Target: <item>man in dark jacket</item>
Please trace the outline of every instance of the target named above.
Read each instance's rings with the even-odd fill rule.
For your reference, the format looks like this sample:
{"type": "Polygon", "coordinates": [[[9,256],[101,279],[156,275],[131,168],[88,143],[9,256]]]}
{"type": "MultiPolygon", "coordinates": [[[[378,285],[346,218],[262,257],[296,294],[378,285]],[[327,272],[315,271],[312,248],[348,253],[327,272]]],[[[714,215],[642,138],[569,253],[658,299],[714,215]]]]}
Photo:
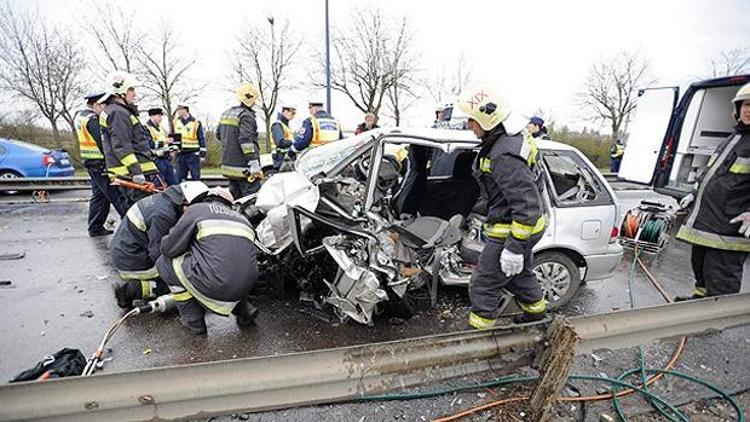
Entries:
{"type": "Polygon", "coordinates": [[[89,236],[93,237],[111,234],[114,232],[104,227],[108,216],[111,204],[122,218],[128,210],[127,200],[119,189],[110,185],[109,178],[106,174],[106,166],[103,153],[101,137],[101,129],[99,123],[99,115],[105,107],[97,102],[105,93],[94,93],[86,96],[87,108],[78,111],[75,116],[76,133],[79,143],[80,154],[91,180],[92,187],[88,215],[88,230],[89,236]]]}
{"type": "Polygon", "coordinates": [[[473,328],[481,329],[493,327],[496,319],[501,289],[505,288],[515,295],[516,300],[523,313],[514,319],[517,324],[544,319],[546,311],[546,302],[541,287],[532,270],[533,262],[532,248],[542,237],[546,224],[536,161],[537,149],[521,132],[524,123],[511,110],[505,97],[481,85],[463,92],[459,106],[468,116],[468,126],[482,142],[474,167],[474,174],[480,186],[481,194],[487,202],[487,216],[482,228],[486,242],[471,280],[469,290],[472,310],[469,316],[469,323],[473,328]]]}
{"type": "Polygon", "coordinates": [[[319,101],[311,101],[308,106],[310,117],[304,120],[301,127],[295,137],[295,140],[287,155],[290,159],[294,160],[297,154],[309,147],[315,147],[344,138],[338,120],[328,114],[323,107],[323,103],[319,101]]]}
{"type": "MultiPolygon", "coordinates": [[[[131,179],[134,183],[142,184],[149,181],[155,184],[160,184],[157,167],[153,160],[152,153],[145,134],[145,130],[138,119],[138,112],[136,107],[135,80],[132,76],[124,72],[114,72],[107,79],[108,93],[98,101],[107,103],[99,117],[100,125],[102,129],[102,145],[108,173],[113,177],[117,176],[131,179]]],[[[148,195],[141,191],[132,189],[121,189],[129,201],[128,206],[148,195]]]]}
{"type": "Polygon", "coordinates": [[[244,83],[237,89],[236,96],[240,104],[227,109],[222,115],[216,131],[217,138],[222,142],[223,148],[221,169],[224,176],[229,179],[229,188],[234,198],[240,198],[257,192],[260,187],[260,180],[262,176],[256,117],[252,108],[260,93],[255,86],[249,83],[244,83]]]}
{"type": "Polygon", "coordinates": [[[696,280],[692,296],[675,298],[681,300],[736,293],[740,291],[743,273],[743,266],[750,249],[750,168],[750,82],[739,90],[733,100],[734,116],[737,121],[734,134],[724,141],[711,156],[704,174],[699,179],[696,190],[681,200],[680,209],[686,209],[695,202],[686,220],[676,237],[692,245],[691,263],[696,280]]]}
{"type": "Polygon", "coordinates": [[[281,113],[278,114],[277,120],[271,127],[271,134],[274,145],[274,149],[272,154],[274,170],[278,171],[283,163],[283,160],[287,152],[294,142],[294,134],[289,127],[289,123],[294,117],[296,113],[296,108],[289,106],[283,106],[281,113]]]}
{"type": "Polygon", "coordinates": [[[380,127],[376,123],[376,117],[374,113],[367,113],[364,118],[364,122],[358,125],[355,131],[355,135],[358,135],[367,131],[378,128],[380,127]]]}
{"type": "Polygon", "coordinates": [[[163,191],[140,200],[130,208],[119,225],[110,244],[110,255],[123,280],[115,283],[115,293],[119,307],[130,308],[135,300],[144,300],[161,295],[167,292],[166,286],[158,281],[159,275],[154,265],[161,253],[160,248],[162,239],[177,222],[185,207],[196,201],[200,201],[209,192],[205,183],[189,181],[170,187],[163,191]]]}
{"type": "Polygon", "coordinates": [[[162,256],[157,260],[156,266],[161,277],[167,284],[176,301],[183,325],[194,334],[205,334],[207,330],[204,317],[206,309],[223,316],[235,315],[239,326],[248,326],[253,322],[257,310],[249,302],[248,295],[258,278],[256,258],[255,233],[247,220],[231,208],[232,195],[223,188],[214,188],[208,194],[203,203],[192,205],[161,243],[162,256]]]}

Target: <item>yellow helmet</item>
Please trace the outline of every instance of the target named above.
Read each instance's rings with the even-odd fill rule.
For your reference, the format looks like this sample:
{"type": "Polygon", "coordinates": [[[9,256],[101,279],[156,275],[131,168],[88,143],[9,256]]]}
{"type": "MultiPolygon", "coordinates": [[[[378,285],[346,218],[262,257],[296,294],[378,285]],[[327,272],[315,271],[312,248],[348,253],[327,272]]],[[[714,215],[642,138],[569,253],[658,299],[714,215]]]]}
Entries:
{"type": "Polygon", "coordinates": [[[747,83],[740,88],[731,102],[734,104],[734,115],[735,119],[739,119],[740,111],[741,106],[743,102],[750,99],[750,83],[747,83]]]}
{"type": "Polygon", "coordinates": [[[459,107],[469,118],[475,120],[485,131],[489,131],[493,129],[499,124],[506,120],[511,113],[510,105],[506,97],[499,92],[485,84],[478,84],[463,91],[459,97],[459,107]]]}
{"type": "Polygon", "coordinates": [[[236,92],[236,96],[239,101],[247,107],[252,107],[256,101],[260,94],[258,89],[253,84],[249,83],[242,83],[236,92]]]}

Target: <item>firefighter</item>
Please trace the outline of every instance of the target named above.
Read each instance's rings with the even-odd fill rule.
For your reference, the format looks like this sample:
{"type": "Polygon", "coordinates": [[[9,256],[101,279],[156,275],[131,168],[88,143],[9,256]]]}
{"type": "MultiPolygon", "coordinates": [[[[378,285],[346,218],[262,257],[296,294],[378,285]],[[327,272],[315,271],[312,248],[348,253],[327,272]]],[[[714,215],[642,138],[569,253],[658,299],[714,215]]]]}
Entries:
{"type": "Polygon", "coordinates": [[[244,83],[236,90],[236,97],[240,104],[227,109],[221,116],[219,125],[216,129],[216,136],[223,144],[222,163],[222,174],[229,179],[229,189],[234,198],[240,198],[259,191],[262,174],[260,163],[260,153],[255,112],[252,108],[259,95],[258,89],[250,83],[244,83]]]}
{"type": "MultiPolygon", "coordinates": [[[[98,101],[105,104],[104,108],[99,117],[99,122],[102,129],[102,144],[107,170],[111,178],[118,177],[131,179],[135,183],[142,184],[148,181],[157,185],[161,185],[158,175],[158,170],[152,158],[152,154],[145,135],[145,130],[138,119],[138,113],[136,105],[135,80],[130,74],[118,71],[109,75],[107,79],[107,94],[98,101]]],[[[133,189],[121,189],[128,201],[128,207],[149,194],[133,189]]]]}
{"type": "Polygon", "coordinates": [[[691,260],[695,282],[692,296],[675,298],[679,301],[740,292],[743,273],[743,265],[750,250],[750,179],[750,82],[739,89],[733,100],[733,115],[737,122],[734,133],[719,146],[709,159],[707,168],[696,184],[696,189],[680,201],[680,209],[687,209],[692,205],[686,220],[678,231],[677,238],[692,245],[691,260]]]}
{"type": "Polygon", "coordinates": [[[163,117],[163,110],[159,107],[148,109],[149,119],[145,126],[148,130],[148,134],[150,138],[150,147],[156,156],[156,164],[159,172],[167,186],[172,186],[178,184],[178,182],[172,162],[172,138],[169,137],[167,132],[161,125],[163,117]]]}
{"type": "Polygon", "coordinates": [[[317,101],[311,101],[307,107],[311,116],[304,120],[302,125],[295,137],[294,143],[288,152],[287,157],[294,160],[297,154],[301,152],[309,146],[316,147],[343,138],[340,125],[338,120],[328,114],[323,107],[324,103],[317,101]]]}
{"type": "Polygon", "coordinates": [[[183,325],[195,335],[206,334],[205,309],[223,316],[235,315],[239,326],[250,326],[258,311],[249,303],[248,294],[258,279],[258,271],[256,261],[255,233],[247,220],[231,208],[233,197],[224,187],[210,190],[204,201],[189,207],[170,233],[162,240],[161,247],[162,256],[155,262],[158,272],[169,288],[176,301],[183,325]]]}
{"type": "Polygon", "coordinates": [[[283,106],[281,113],[278,114],[277,119],[271,127],[271,132],[274,145],[274,150],[272,154],[273,162],[273,167],[275,171],[279,170],[282,164],[284,158],[287,152],[292,145],[294,140],[294,135],[289,126],[289,122],[293,119],[296,114],[296,108],[289,106],[283,106]]]}
{"type": "Polygon", "coordinates": [[[177,115],[173,121],[173,128],[175,133],[180,135],[180,150],[177,156],[177,178],[180,182],[186,180],[189,172],[190,180],[200,180],[201,174],[200,167],[201,163],[205,158],[207,151],[204,132],[201,123],[190,114],[189,106],[183,104],[179,104],[176,109],[177,115]]]}
{"type": "Polygon", "coordinates": [[[78,111],[74,119],[81,157],[91,180],[92,188],[88,214],[88,235],[94,237],[112,234],[114,232],[104,227],[108,216],[111,204],[122,219],[127,211],[127,199],[123,196],[122,192],[115,187],[110,185],[106,172],[106,167],[102,151],[101,130],[99,124],[99,116],[104,107],[97,102],[105,93],[96,93],[84,97],[87,102],[87,108],[78,111]]]}
{"type": "Polygon", "coordinates": [[[468,115],[468,127],[481,140],[480,149],[474,165],[474,174],[480,186],[482,196],[487,202],[486,220],[483,225],[483,233],[486,243],[470,282],[471,311],[469,315],[469,324],[476,329],[490,328],[495,323],[501,291],[503,287],[513,293],[522,313],[514,318],[514,323],[522,323],[544,319],[547,305],[539,282],[532,271],[533,261],[532,249],[542,236],[546,225],[541,192],[542,179],[536,164],[537,149],[522,133],[524,120],[512,112],[507,101],[502,95],[487,87],[480,85],[461,94],[459,107],[468,115]]]}
{"type": "Polygon", "coordinates": [[[185,207],[201,199],[208,193],[208,187],[202,182],[189,181],[168,188],[164,191],[147,197],[139,201],[130,208],[117,228],[110,245],[110,254],[114,265],[123,280],[115,283],[115,294],[119,307],[131,308],[134,300],[145,300],[168,293],[166,286],[158,280],[159,276],[154,264],[161,253],[160,246],[162,239],[177,222],[185,207]]]}

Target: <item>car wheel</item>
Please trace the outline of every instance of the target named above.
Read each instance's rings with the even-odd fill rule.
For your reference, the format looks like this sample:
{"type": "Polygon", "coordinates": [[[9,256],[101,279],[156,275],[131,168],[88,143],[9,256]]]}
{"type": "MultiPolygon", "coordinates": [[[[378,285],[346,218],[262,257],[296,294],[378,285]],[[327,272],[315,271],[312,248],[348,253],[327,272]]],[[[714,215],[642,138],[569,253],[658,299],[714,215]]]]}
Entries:
{"type": "MultiPolygon", "coordinates": [[[[0,179],[5,180],[7,180],[14,179],[22,177],[20,174],[14,171],[10,170],[0,170],[0,179]]],[[[0,194],[14,194],[18,193],[18,191],[0,191],[0,194]]]]}
{"type": "Polygon", "coordinates": [[[548,302],[549,309],[556,309],[566,304],[573,296],[579,288],[581,281],[580,271],[572,259],[563,253],[559,252],[543,252],[534,258],[535,263],[533,271],[542,286],[543,293],[548,302]]]}

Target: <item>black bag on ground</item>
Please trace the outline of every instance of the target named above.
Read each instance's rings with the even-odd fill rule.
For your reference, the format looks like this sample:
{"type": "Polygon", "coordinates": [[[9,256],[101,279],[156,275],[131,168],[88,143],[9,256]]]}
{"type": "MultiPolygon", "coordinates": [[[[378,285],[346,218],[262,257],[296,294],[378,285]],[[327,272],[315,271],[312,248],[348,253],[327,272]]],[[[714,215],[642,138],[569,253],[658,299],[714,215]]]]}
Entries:
{"type": "Polygon", "coordinates": [[[51,378],[58,378],[70,376],[77,376],[82,374],[83,370],[86,365],[87,361],[81,351],[77,349],[64,348],[57,352],[52,356],[48,355],[33,368],[25,370],[9,381],[10,383],[26,381],[40,380],[40,381],[51,378]]]}

